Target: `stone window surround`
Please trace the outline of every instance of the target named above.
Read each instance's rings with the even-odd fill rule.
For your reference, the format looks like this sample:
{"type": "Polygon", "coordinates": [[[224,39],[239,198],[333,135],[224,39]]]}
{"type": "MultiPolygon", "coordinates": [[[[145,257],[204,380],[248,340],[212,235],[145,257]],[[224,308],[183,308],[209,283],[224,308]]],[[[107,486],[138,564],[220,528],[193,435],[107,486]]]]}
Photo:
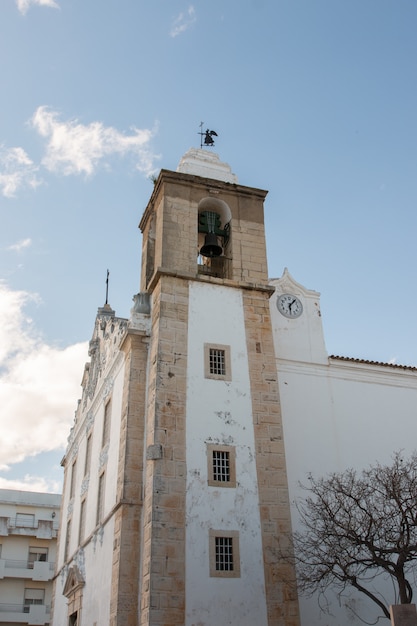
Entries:
{"type": "Polygon", "coordinates": [[[215,444],[207,444],[208,477],[208,486],[231,488],[236,488],[236,450],[234,446],[215,444]],[[227,481],[215,480],[213,469],[213,454],[216,451],[229,453],[229,480],[227,481]]]}
{"type": "Polygon", "coordinates": [[[209,561],[210,577],[231,578],[240,578],[240,562],[239,539],[239,532],[231,530],[223,530],[209,529],[209,561]],[[233,570],[220,570],[216,569],[216,539],[222,537],[232,539],[232,550],[233,570]]]}
{"type": "Polygon", "coordinates": [[[232,381],[231,372],[230,345],[217,344],[213,343],[204,343],[204,372],[205,378],[218,380],[232,381]],[[219,374],[211,373],[210,368],[210,349],[220,350],[224,351],[225,367],[225,375],[219,374]]]}

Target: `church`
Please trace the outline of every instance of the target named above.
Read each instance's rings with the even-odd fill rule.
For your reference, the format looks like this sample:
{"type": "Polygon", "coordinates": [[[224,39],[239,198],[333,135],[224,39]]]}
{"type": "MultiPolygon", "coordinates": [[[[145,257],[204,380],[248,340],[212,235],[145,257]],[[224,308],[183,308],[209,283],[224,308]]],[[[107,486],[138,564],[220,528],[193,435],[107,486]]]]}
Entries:
{"type": "Polygon", "coordinates": [[[52,619],[53,626],[219,626],[348,626],[353,615],[369,610],[360,597],[331,598],[332,614],[322,614],[316,599],[298,599],[293,567],[279,558],[278,544],[283,545],[298,522],[292,504],[308,472],[319,475],[353,466],[361,468],[375,461],[388,462],[393,450],[415,448],[403,435],[415,424],[417,401],[417,369],[328,355],[325,348],[319,293],[300,285],[286,269],[280,278],[268,278],[264,223],[265,190],[241,185],[228,164],[206,149],[189,149],[175,171],[161,170],[139,225],[143,236],[140,284],[128,319],[118,317],[108,302],[98,309],[82,383],[82,392],[63,463],[64,483],[52,619]]]}

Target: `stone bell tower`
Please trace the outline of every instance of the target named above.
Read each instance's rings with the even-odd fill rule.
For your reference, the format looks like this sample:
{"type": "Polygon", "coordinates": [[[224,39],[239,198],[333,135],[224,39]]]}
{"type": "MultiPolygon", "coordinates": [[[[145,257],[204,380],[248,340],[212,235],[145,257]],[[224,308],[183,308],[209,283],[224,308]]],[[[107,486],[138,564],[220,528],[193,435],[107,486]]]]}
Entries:
{"type": "Polygon", "coordinates": [[[118,318],[108,303],[98,311],[82,383],[83,390],[64,459],[64,486],[52,626],[299,626],[298,605],[292,567],[278,558],[278,541],[285,541],[291,530],[286,468],[269,300],[274,288],[268,284],[263,208],[266,191],[240,185],[228,166],[207,150],[195,149],[184,155],[177,171],[161,170],[139,226],[143,234],[141,286],[129,319],[118,318]]]}
{"type": "Polygon", "coordinates": [[[162,170],[140,224],[143,235],[141,291],[149,295],[151,303],[151,335],[149,351],[146,421],[146,458],[140,586],[140,624],[184,624],[188,626],[230,624],[251,626],[255,624],[295,626],[299,622],[293,571],[277,557],[277,539],[290,532],[290,517],[277,377],[268,300],[273,290],[268,284],[263,207],[266,191],[240,185],[228,166],[220,162],[217,156],[203,150],[191,150],[184,156],[176,172],[162,170]]]}

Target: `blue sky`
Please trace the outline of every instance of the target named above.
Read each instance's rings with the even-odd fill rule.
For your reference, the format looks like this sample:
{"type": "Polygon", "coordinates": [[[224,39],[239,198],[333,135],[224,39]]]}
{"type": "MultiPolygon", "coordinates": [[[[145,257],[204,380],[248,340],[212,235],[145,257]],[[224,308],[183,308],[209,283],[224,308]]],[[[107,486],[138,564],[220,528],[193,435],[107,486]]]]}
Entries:
{"type": "Polygon", "coordinates": [[[199,122],[219,133],[215,150],[239,177],[240,184],[268,189],[266,220],[270,277],[280,276],[285,266],[303,286],[320,291],[327,350],[331,354],[411,365],[417,365],[416,311],[417,153],[417,2],[411,0],[169,0],[2,0],[0,7],[0,62],[2,95],[0,109],[0,306],[3,322],[0,332],[0,487],[58,490],[63,476],[59,465],[80,393],[80,381],[97,308],[104,303],[106,270],[110,269],[109,301],[118,315],[128,317],[133,294],[139,290],[141,236],[137,226],[153,187],[148,177],[162,168],[175,169],[182,155],[192,146],[199,146],[199,122]]]}

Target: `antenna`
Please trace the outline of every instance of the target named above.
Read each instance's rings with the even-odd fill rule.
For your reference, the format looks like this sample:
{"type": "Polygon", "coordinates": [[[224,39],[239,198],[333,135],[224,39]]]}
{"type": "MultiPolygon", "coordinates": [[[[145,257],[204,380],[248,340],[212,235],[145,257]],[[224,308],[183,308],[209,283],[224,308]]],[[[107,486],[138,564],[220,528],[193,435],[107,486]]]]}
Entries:
{"type": "Polygon", "coordinates": [[[108,297],[109,279],[109,270],[107,269],[106,286],[106,296],[105,305],[109,304],[108,303],[108,297]]]}
{"type": "Polygon", "coordinates": [[[204,134],[202,130],[204,123],[205,122],[201,122],[200,125],[200,132],[197,134],[200,134],[200,147],[202,150],[203,144],[203,136],[204,134]]]}

